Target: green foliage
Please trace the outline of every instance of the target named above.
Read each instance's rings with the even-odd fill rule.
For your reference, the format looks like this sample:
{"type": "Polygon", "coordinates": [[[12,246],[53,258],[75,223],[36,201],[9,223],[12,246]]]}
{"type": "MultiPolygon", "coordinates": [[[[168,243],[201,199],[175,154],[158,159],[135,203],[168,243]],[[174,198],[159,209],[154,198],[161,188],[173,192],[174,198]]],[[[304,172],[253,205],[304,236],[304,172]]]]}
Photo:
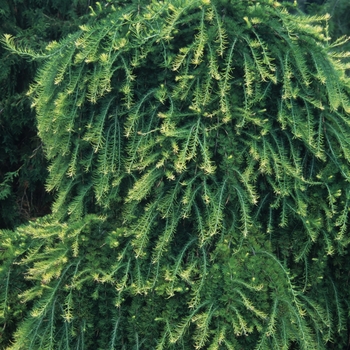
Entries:
{"type": "MultiPolygon", "coordinates": [[[[127,6],[110,5],[106,11],[98,5],[93,13],[96,20],[40,51],[16,45],[14,36],[4,36],[3,43],[12,51],[33,59],[43,60],[30,92],[37,115],[39,133],[49,164],[47,189],[56,193],[52,215],[17,229],[10,244],[23,247],[2,257],[1,279],[7,287],[2,292],[3,320],[16,320],[16,331],[5,338],[4,347],[10,349],[190,349],[308,349],[345,348],[349,292],[343,285],[348,243],[350,134],[349,123],[349,83],[343,58],[335,49],[324,26],[329,16],[294,16],[277,2],[199,1],[172,0],[167,2],[133,3],[127,6]],[[21,321],[7,309],[14,295],[10,273],[15,263],[27,272],[18,279],[25,287],[18,297],[26,306],[21,321]]],[[[11,237],[9,231],[2,231],[0,237],[11,237]]]]}
{"type": "MultiPolygon", "coordinates": [[[[28,62],[0,47],[0,137],[1,141],[0,150],[0,184],[0,228],[14,227],[25,220],[49,213],[52,197],[45,193],[44,185],[47,175],[46,167],[47,167],[42,150],[42,143],[37,134],[35,116],[30,107],[30,101],[26,93],[35,74],[37,63],[28,62]]],[[[80,16],[87,10],[87,4],[82,1],[22,1],[0,0],[0,35],[7,34],[16,35],[16,43],[25,46],[32,51],[44,48],[48,42],[77,29],[78,14],[80,16]]],[[[79,17],[80,23],[84,17],[79,17]]]]}
{"type": "Polygon", "coordinates": [[[328,26],[328,30],[330,34],[333,39],[333,41],[338,38],[343,38],[344,41],[347,41],[341,47],[342,50],[348,51],[350,46],[348,40],[350,32],[350,20],[349,16],[350,10],[350,3],[346,0],[320,0],[316,1],[309,1],[306,7],[306,10],[308,13],[319,14],[329,13],[331,17],[328,26]]]}

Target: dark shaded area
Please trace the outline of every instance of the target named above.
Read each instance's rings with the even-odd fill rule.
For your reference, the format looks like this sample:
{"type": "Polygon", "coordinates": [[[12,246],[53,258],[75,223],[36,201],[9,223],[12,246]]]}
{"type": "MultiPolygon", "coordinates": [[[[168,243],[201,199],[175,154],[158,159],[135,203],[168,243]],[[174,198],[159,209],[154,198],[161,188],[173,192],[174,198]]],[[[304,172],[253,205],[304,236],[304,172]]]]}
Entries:
{"type": "MultiPolygon", "coordinates": [[[[34,78],[38,64],[34,62],[29,62],[6,51],[0,45],[0,190],[0,228],[13,228],[23,222],[49,213],[53,197],[45,191],[45,184],[47,173],[47,164],[43,151],[43,145],[37,135],[35,113],[31,106],[31,101],[26,94],[30,84],[34,78]]],[[[51,40],[57,40],[78,28],[79,23],[88,12],[89,1],[28,1],[0,0],[0,35],[9,34],[16,36],[16,42],[22,46],[42,51],[51,40]]]]}

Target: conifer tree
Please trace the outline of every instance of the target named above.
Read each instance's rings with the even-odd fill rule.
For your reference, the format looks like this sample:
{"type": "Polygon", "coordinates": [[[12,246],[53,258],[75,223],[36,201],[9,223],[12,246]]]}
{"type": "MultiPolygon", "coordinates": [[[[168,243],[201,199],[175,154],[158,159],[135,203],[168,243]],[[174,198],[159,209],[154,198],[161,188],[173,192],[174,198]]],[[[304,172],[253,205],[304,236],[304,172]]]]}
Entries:
{"type": "Polygon", "coordinates": [[[349,314],[346,261],[349,241],[348,220],[350,201],[350,145],[348,55],[337,49],[345,40],[331,41],[327,32],[328,16],[295,16],[275,1],[172,0],[146,2],[132,1],[127,5],[109,1],[93,10],[94,20],[58,42],[51,42],[43,52],[16,46],[13,37],[6,35],[2,41],[11,51],[42,62],[30,92],[36,112],[39,132],[50,165],[47,189],[56,195],[51,215],[11,231],[1,231],[1,308],[4,332],[20,301],[26,306],[9,343],[2,344],[5,349],[293,349],[344,349],[347,343],[347,325],[349,314]]]}

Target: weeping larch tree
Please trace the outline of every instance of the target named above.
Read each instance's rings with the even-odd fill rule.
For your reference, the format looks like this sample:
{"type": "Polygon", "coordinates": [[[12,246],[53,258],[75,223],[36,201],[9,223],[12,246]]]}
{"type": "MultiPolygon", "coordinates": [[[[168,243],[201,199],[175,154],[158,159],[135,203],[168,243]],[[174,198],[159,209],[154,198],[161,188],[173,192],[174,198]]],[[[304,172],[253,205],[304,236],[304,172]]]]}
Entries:
{"type": "Polygon", "coordinates": [[[2,41],[10,50],[43,63],[29,92],[37,115],[38,129],[50,165],[47,189],[55,194],[52,214],[11,231],[1,230],[1,292],[2,348],[7,349],[269,349],[344,349],[348,346],[349,290],[348,282],[349,234],[347,226],[350,206],[350,110],[347,54],[338,49],[345,39],[332,40],[327,33],[328,16],[297,16],[276,1],[170,0],[96,6],[91,22],[59,42],[52,42],[43,53],[16,46],[13,36],[5,36],[2,41]]]}

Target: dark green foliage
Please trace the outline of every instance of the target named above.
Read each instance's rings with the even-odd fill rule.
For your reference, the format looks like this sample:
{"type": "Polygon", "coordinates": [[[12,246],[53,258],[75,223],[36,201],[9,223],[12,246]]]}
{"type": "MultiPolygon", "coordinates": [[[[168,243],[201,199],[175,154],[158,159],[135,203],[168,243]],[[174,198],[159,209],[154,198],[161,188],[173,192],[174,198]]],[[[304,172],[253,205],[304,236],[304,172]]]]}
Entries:
{"type": "Polygon", "coordinates": [[[332,17],[331,26],[332,34],[335,36],[344,36],[342,35],[350,36],[350,3],[344,0],[332,1],[329,0],[326,7],[332,17]]]}
{"type": "MultiPolygon", "coordinates": [[[[41,140],[37,136],[35,116],[30,107],[30,102],[26,94],[37,68],[37,63],[28,62],[16,55],[11,54],[0,46],[0,137],[1,141],[0,148],[0,228],[13,227],[32,217],[48,214],[52,197],[45,192],[44,185],[47,174],[46,168],[47,164],[44,159],[41,140]]],[[[77,29],[76,20],[88,10],[88,4],[83,1],[56,1],[51,2],[43,1],[22,1],[0,0],[0,34],[2,35],[6,33],[16,35],[16,42],[36,50],[43,48],[51,41],[59,38],[77,29]]],[[[78,21],[84,20],[81,16],[78,21]]]]}
{"type": "Polygon", "coordinates": [[[346,346],[349,291],[344,285],[348,243],[350,134],[349,121],[349,81],[343,59],[348,56],[335,50],[339,43],[330,40],[324,27],[328,16],[308,17],[291,15],[277,1],[197,1],[174,0],[163,3],[156,1],[144,5],[138,2],[125,6],[109,3],[106,11],[96,5],[93,23],[81,25],[80,30],[48,45],[45,50],[33,50],[27,46],[16,46],[14,37],[8,35],[2,40],[8,48],[27,57],[44,61],[30,91],[37,114],[39,134],[49,163],[47,189],[56,193],[52,215],[17,229],[13,235],[8,231],[1,232],[3,252],[8,245],[20,248],[3,256],[1,278],[9,287],[2,291],[3,320],[16,320],[16,332],[5,337],[4,347],[8,349],[298,349],[342,349],[346,346]],[[16,318],[7,307],[17,301],[9,273],[15,266],[26,271],[17,281],[24,286],[19,298],[26,306],[26,310],[19,308],[23,319],[16,318]],[[13,345],[6,343],[12,336],[13,345]]]}
{"type": "MultiPolygon", "coordinates": [[[[332,38],[349,37],[350,33],[350,5],[349,1],[345,0],[320,0],[316,1],[311,1],[307,2],[306,9],[307,13],[316,14],[322,14],[329,13],[331,17],[328,24],[329,26],[328,30],[332,38]]],[[[342,50],[349,50],[350,45],[348,41],[345,45],[342,45],[342,50]]]]}

